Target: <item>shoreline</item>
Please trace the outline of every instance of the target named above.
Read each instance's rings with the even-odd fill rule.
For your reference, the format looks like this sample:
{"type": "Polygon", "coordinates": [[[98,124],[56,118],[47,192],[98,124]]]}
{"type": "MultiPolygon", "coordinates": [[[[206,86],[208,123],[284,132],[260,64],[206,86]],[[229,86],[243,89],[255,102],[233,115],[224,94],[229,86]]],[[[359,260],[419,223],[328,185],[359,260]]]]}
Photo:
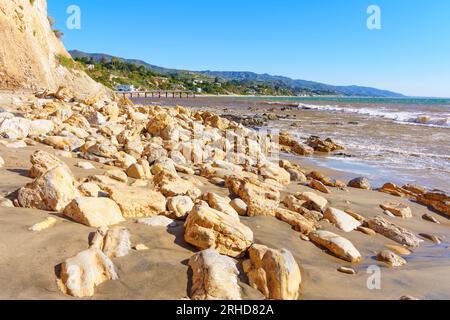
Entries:
{"type": "MultiPolygon", "coordinates": [[[[289,131],[297,130],[297,127],[289,127],[297,123],[301,130],[306,124],[311,123],[308,135],[304,134],[299,138],[303,140],[314,134],[322,135],[315,130],[315,122],[320,121],[326,125],[329,121],[331,126],[335,126],[334,121],[356,123],[361,123],[355,126],[350,124],[349,128],[354,127],[353,131],[349,137],[356,134],[362,137],[366,135],[363,128],[359,130],[359,126],[366,127],[373,121],[378,126],[383,125],[388,130],[392,130],[392,136],[394,140],[397,128],[403,130],[405,134],[415,131],[420,139],[421,131],[425,129],[440,132],[443,138],[450,128],[428,127],[417,126],[407,123],[397,123],[388,119],[378,118],[372,118],[365,115],[348,113],[336,114],[326,110],[290,109],[289,103],[280,103],[285,107],[278,110],[276,105],[272,105],[258,99],[224,98],[216,97],[212,99],[205,98],[201,99],[149,99],[137,98],[132,100],[138,103],[146,103],[165,106],[182,105],[191,107],[197,110],[212,110],[226,116],[235,113],[240,116],[249,117],[255,116],[264,120],[268,114],[273,113],[283,117],[280,121],[270,121],[266,124],[289,131]],[[342,120],[332,120],[339,117],[347,117],[342,120]]],[[[360,157],[359,153],[366,150],[359,148],[368,142],[363,141],[361,145],[352,146],[348,152],[344,150],[343,156],[323,155],[314,155],[310,158],[300,158],[303,162],[332,170],[338,174],[347,177],[357,175],[352,173],[352,166],[358,169],[360,175],[367,175],[380,188],[384,183],[393,182],[403,184],[413,183],[424,185],[431,190],[436,189],[450,191],[445,179],[440,177],[438,171],[432,172],[433,176],[425,177],[427,168],[425,162],[423,170],[416,170],[423,172],[424,177],[417,180],[417,172],[406,166],[403,170],[394,166],[387,173],[381,162],[377,163],[377,159],[367,161],[360,157]],[[433,183],[433,179],[439,179],[438,183],[433,183]],[[352,157],[346,157],[349,151],[352,157]]],[[[386,148],[387,156],[394,158],[406,156],[401,154],[404,150],[400,146],[398,150],[393,148],[386,148]]],[[[414,163],[415,159],[421,159],[421,157],[429,157],[426,153],[422,155],[418,152],[411,151],[410,162],[414,163]]],[[[384,142],[388,147],[391,136],[384,138],[380,132],[379,142],[384,142]]],[[[348,141],[342,140],[343,147],[348,147],[348,141]]],[[[442,162],[447,161],[445,157],[440,157],[442,162]]],[[[329,134],[333,134],[333,130],[328,130],[329,134]]],[[[323,135],[322,138],[326,138],[330,135],[323,135]]],[[[336,126],[336,129],[346,128],[336,126]]],[[[447,174],[450,180],[450,170],[447,174]]],[[[339,139],[339,134],[335,138],[339,139]]]]}

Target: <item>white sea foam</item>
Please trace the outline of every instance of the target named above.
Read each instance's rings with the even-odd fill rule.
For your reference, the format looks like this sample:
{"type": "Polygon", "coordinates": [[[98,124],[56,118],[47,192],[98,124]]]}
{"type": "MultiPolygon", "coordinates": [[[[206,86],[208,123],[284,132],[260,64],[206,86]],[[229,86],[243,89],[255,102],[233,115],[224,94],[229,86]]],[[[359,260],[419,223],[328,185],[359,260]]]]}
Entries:
{"type": "Polygon", "coordinates": [[[450,127],[450,113],[445,113],[427,114],[422,112],[406,111],[390,110],[386,108],[373,108],[361,107],[363,108],[346,107],[327,105],[318,105],[300,104],[299,109],[309,109],[313,110],[337,112],[358,114],[392,120],[400,124],[421,125],[439,127],[445,128],[450,127]]]}

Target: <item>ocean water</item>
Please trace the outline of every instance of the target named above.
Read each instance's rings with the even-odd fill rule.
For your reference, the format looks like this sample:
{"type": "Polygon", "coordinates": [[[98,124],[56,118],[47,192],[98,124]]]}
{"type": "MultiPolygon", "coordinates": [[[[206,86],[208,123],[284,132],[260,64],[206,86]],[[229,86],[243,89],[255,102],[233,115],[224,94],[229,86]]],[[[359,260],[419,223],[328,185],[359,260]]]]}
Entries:
{"type": "Polygon", "coordinates": [[[272,101],[286,102],[297,105],[300,115],[295,119],[283,119],[278,126],[282,129],[288,129],[301,139],[305,139],[310,135],[318,135],[324,138],[329,137],[345,146],[346,150],[336,155],[311,158],[314,163],[349,172],[367,176],[378,186],[386,182],[394,182],[399,184],[412,183],[423,185],[431,189],[450,191],[450,99],[430,99],[408,98],[397,99],[379,98],[273,98],[272,101]],[[293,128],[292,123],[297,123],[293,128]]]}

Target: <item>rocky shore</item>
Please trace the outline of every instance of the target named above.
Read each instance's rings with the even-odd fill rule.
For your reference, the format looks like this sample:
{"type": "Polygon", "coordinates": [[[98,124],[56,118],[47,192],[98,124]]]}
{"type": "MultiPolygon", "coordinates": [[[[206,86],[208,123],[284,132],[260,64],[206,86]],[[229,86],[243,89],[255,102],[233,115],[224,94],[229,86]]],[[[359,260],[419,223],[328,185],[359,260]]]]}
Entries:
{"type": "Polygon", "coordinates": [[[449,283],[441,283],[437,280],[448,275],[448,244],[450,205],[450,195],[410,185],[400,187],[389,183],[379,190],[372,190],[369,181],[361,176],[346,182],[334,179],[319,169],[307,170],[300,165],[302,156],[345,149],[332,140],[314,136],[302,142],[287,132],[255,131],[233,117],[222,117],[210,111],[198,111],[180,106],[168,107],[137,105],[126,99],[99,94],[90,98],[81,98],[63,86],[55,92],[38,92],[4,106],[0,116],[0,171],[2,197],[0,201],[0,237],[3,244],[0,249],[2,298],[49,298],[192,299],[306,299],[351,298],[396,299],[408,294],[421,298],[448,297],[449,283]],[[392,291],[372,290],[367,286],[367,270],[372,264],[383,268],[383,287],[392,291]],[[12,242],[24,249],[20,256],[7,244],[12,242]],[[421,258],[431,253],[440,258],[425,263],[421,258]],[[279,156],[287,152],[299,161],[289,161],[279,156]],[[27,267],[37,271],[33,277],[25,273],[27,267]],[[353,290],[346,292],[340,290],[344,284],[353,290]],[[6,283],[10,277],[15,278],[10,285],[6,283]],[[434,287],[430,279],[439,283],[434,287]]]}

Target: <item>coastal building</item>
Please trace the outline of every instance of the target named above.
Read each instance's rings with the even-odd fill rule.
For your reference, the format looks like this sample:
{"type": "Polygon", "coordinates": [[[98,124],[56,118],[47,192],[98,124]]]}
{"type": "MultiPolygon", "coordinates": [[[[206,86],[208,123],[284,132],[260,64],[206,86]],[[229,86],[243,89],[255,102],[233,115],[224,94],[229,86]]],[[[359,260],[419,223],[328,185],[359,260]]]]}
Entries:
{"type": "Polygon", "coordinates": [[[129,85],[123,84],[125,85],[118,85],[115,87],[116,91],[125,92],[132,92],[136,91],[136,87],[135,89],[134,85],[129,85]]]}

